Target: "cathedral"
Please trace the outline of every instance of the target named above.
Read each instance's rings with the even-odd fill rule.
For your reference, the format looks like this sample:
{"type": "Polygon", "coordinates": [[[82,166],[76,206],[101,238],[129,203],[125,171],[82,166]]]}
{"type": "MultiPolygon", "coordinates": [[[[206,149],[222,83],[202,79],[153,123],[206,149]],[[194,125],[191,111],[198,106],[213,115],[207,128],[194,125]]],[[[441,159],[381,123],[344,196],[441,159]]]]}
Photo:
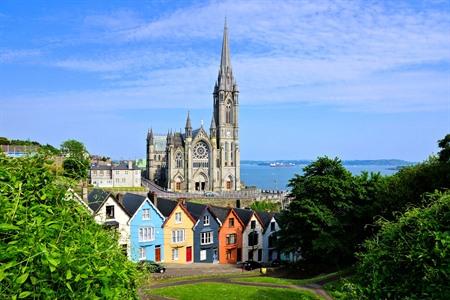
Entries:
{"type": "Polygon", "coordinates": [[[225,23],[223,38],[220,66],[213,93],[213,112],[210,125],[209,132],[202,126],[197,129],[193,129],[188,111],[184,132],[168,132],[167,136],[155,136],[151,128],[147,135],[147,164],[146,175],[148,179],[163,187],[173,191],[182,192],[207,191],[235,191],[240,190],[240,160],[238,115],[239,101],[239,90],[232,71],[228,38],[227,26],[225,23]]]}

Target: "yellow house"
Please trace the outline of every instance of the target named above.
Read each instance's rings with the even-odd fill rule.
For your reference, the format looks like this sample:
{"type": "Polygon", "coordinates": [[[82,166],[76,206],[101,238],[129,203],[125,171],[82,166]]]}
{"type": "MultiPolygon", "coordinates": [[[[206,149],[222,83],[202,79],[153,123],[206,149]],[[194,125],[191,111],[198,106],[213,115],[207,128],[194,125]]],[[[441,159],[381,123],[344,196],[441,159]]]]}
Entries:
{"type": "Polygon", "coordinates": [[[166,263],[177,263],[184,264],[193,262],[194,243],[193,236],[193,227],[195,224],[195,220],[187,210],[184,202],[178,202],[178,203],[169,216],[163,224],[164,240],[164,255],[166,263]]]}

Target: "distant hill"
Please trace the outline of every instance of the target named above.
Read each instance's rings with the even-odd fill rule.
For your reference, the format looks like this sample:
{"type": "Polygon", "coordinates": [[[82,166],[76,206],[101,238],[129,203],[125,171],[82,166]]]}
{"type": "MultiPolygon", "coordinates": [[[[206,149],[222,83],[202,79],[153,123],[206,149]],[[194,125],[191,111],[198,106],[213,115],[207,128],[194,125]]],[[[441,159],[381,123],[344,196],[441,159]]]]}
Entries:
{"type": "MultiPolygon", "coordinates": [[[[394,166],[406,166],[413,165],[416,163],[398,159],[379,159],[377,160],[343,160],[343,164],[348,166],[353,165],[373,165],[394,166]]],[[[245,160],[241,160],[241,164],[267,165],[268,166],[271,164],[283,164],[287,165],[291,164],[296,165],[305,165],[310,164],[314,160],[281,160],[265,161],[245,160]]]]}

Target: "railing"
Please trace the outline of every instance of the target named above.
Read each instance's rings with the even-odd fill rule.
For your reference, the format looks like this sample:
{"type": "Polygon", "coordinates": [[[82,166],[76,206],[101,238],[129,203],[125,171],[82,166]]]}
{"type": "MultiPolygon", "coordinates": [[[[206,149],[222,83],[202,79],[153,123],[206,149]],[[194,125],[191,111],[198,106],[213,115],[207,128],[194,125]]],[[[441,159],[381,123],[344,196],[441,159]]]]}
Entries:
{"type": "Polygon", "coordinates": [[[237,191],[223,191],[215,192],[207,196],[202,191],[194,192],[176,192],[168,191],[162,187],[151,181],[143,177],[141,181],[143,186],[147,187],[150,191],[158,194],[158,196],[170,198],[208,198],[212,199],[216,198],[225,199],[229,198],[230,199],[236,198],[247,199],[282,199],[286,197],[288,193],[286,191],[268,190],[252,189],[237,191]]]}

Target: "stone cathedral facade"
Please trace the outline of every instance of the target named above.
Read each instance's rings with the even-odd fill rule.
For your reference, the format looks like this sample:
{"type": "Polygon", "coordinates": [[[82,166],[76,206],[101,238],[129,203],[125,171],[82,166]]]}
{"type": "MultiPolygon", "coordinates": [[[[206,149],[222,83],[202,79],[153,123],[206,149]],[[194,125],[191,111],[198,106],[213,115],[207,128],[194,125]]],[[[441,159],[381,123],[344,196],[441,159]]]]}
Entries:
{"type": "Polygon", "coordinates": [[[194,130],[188,113],[184,132],[170,132],[165,136],[154,135],[153,131],[150,129],[147,136],[147,178],[161,186],[174,191],[184,192],[205,191],[235,191],[240,190],[240,162],[238,110],[239,106],[239,90],[232,71],[228,38],[228,31],[225,23],[219,72],[213,93],[213,111],[209,131],[202,126],[194,130]]]}

